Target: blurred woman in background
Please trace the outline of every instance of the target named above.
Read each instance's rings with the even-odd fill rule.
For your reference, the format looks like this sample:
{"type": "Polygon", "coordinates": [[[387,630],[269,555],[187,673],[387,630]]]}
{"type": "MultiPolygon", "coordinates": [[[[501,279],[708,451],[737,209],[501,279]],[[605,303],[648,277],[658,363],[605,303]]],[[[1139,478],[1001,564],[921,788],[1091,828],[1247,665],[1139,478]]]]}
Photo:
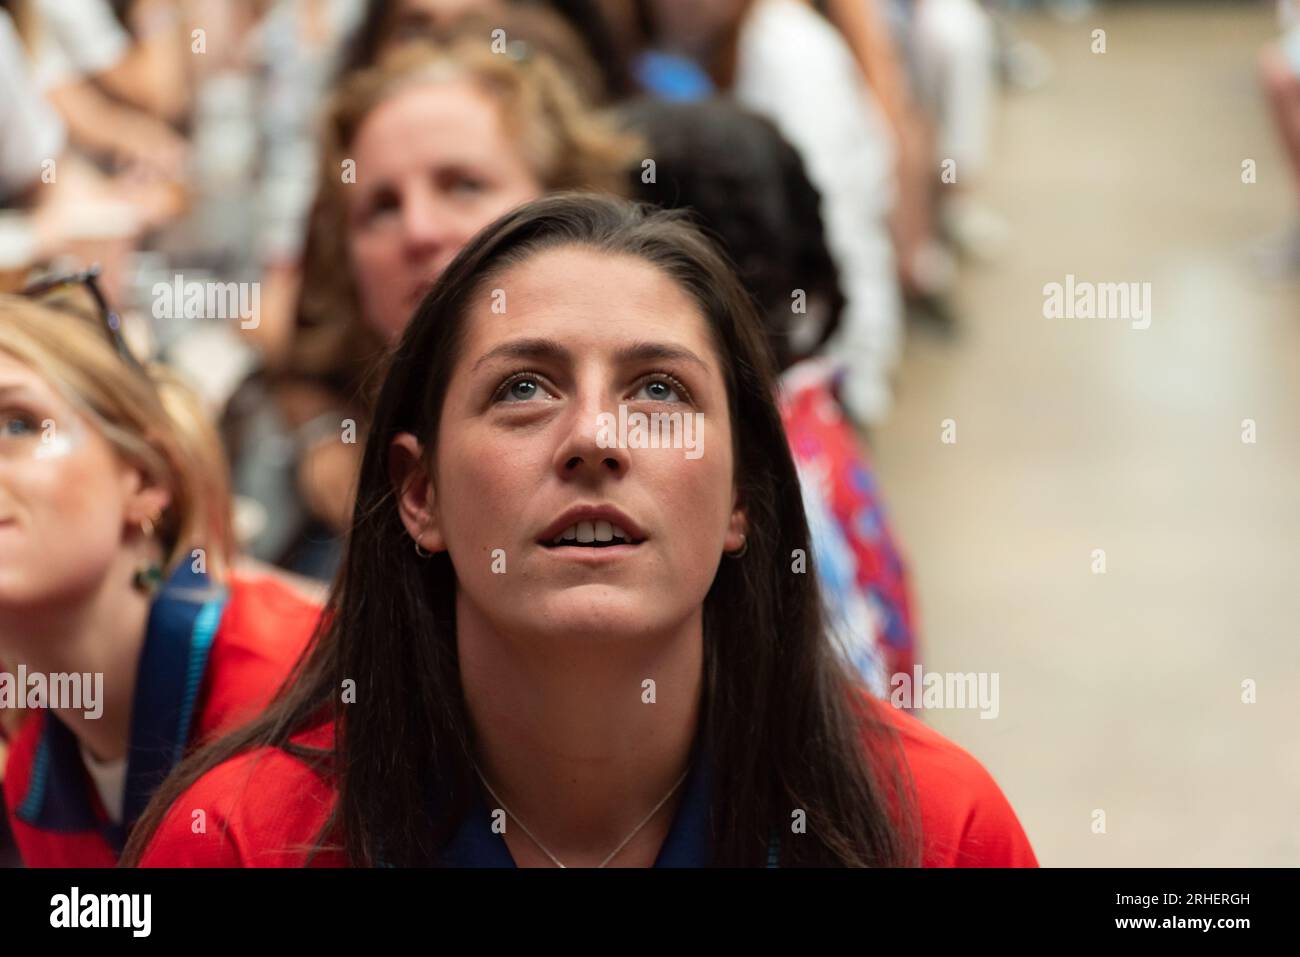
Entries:
{"type": "MultiPolygon", "coordinates": [[[[319,605],[277,578],[234,568],[226,469],[215,433],[194,399],[162,370],[135,362],[106,310],[86,316],[14,296],[0,296],[0,661],[21,704],[28,690],[16,684],[18,674],[93,676],[100,697],[93,708],[40,701],[12,728],[4,779],[5,802],[20,853],[29,866],[113,866],[138,815],[160,783],[191,745],[255,715],[291,670],[319,618],[319,605]]],[[[81,286],[55,288],[64,301],[81,286]]]]}
{"type": "Polygon", "coordinates": [[[896,149],[890,128],[844,38],[834,26],[801,0],[642,0],[648,10],[654,46],[683,52],[705,67],[716,88],[745,107],[769,118],[800,154],[808,176],[823,197],[827,242],[838,268],[847,301],[842,324],[828,346],[850,369],[840,393],[847,412],[860,424],[880,422],[892,404],[892,374],[902,347],[902,304],[889,224],[896,193],[894,169],[896,149]]]}
{"type": "Polygon", "coordinates": [[[549,58],[528,48],[511,55],[493,53],[482,30],[473,30],[443,46],[415,43],[396,49],[377,66],[347,76],[337,89],[328,111],[321,184],[307,245],[298,321],[284,362],[232,399],[226,430],[235,460],[237,490],[267,504],[268,524],[254,547],[255,555],[318,578],[330,577],[338,559],[337,535],[346,527],[369,407],[366,375],[398,337],[423,293],[455,254],[481,228],[519,204],[556,189],[622,190],[624,171],[635,156],[638,144],[590,111],[549,58]]]}

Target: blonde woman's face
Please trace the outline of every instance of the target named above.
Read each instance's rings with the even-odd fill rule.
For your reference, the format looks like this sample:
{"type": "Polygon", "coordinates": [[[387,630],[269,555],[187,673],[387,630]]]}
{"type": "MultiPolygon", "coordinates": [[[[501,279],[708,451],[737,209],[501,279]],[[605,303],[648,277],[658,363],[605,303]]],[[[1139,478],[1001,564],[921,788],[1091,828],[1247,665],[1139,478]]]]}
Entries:
{"type": "Polygon", "coordinates": [[[412,87],[386,100],[366,117],[352,145],[351,156],[356,162],[356,183],[344,185],[348,220],[348,249],[364,319],[389,342],[398,339],[420,299],[448,263],[476,232],[516,206],[541,196],[544,190],[525,161],[520,145],[505,131],[497,102],[466,79],[412,87]]]}
{"type": "Polygon", "coordinates": [[[140,500],[140,472],[123,463],[110,444],[41,375],[6,352],[0,351],[0,612],[76,598],[98,588],[118,554],[140,500]]]}

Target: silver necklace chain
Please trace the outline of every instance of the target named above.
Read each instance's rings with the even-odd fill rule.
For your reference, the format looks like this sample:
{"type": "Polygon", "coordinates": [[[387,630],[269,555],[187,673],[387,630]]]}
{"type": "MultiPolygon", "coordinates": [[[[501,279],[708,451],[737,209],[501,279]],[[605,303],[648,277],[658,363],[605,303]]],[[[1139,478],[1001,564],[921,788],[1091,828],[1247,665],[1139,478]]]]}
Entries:
{"type": "MultiPolygon", "coordinates": [[[[627,845],[654,816],[676,791],[685,779],[690,768],[684,771],[673,786],[645,817],[597,867],[605,868],[627,845]]],[[[559,868],[567,868],[527,827],[505,804],[495,792],[475,762],[475,770],[488,792],[506,814],[515,821],[534,844],[559,868]]]]}

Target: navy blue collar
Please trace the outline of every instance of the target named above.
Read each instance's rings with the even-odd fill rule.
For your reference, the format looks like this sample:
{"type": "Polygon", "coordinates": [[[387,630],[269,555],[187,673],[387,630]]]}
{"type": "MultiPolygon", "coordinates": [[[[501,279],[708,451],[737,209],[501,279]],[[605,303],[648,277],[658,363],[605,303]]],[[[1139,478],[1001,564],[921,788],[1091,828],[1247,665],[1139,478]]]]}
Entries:
{"type": "Polygon", "coordinates": [[[159,592],[152,603],[134,691],[122,826],[112,824],[94,813],[91,793],[92,785],[84,768],[76,736],[52,713],[45,716],[42,736],[36,751],[28,792],[15,812],[19,820],[44,830],[59,832],[98,830],[119,853],[129,830],[169,771],[179,762],[192,733],[198,695],[207,666],[211,646],[227,599],[226,589],[212,584],[207,576],[183,562],[159,592]]]}

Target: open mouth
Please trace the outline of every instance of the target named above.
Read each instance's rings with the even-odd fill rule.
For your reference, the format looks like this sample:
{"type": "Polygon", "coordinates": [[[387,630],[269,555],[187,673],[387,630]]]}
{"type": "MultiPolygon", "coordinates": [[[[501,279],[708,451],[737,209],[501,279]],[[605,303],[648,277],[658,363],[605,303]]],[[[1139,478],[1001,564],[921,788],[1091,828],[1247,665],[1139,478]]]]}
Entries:
{"type": "Polygon", "coordinates": [[[607,548],[617,546],[638,546],[644,539],[635,539],[620,527],[602,519],[594,521],[582,521],[568,527],[551,541],[541,543],[547,548],[567,547],[607,548]]]}

